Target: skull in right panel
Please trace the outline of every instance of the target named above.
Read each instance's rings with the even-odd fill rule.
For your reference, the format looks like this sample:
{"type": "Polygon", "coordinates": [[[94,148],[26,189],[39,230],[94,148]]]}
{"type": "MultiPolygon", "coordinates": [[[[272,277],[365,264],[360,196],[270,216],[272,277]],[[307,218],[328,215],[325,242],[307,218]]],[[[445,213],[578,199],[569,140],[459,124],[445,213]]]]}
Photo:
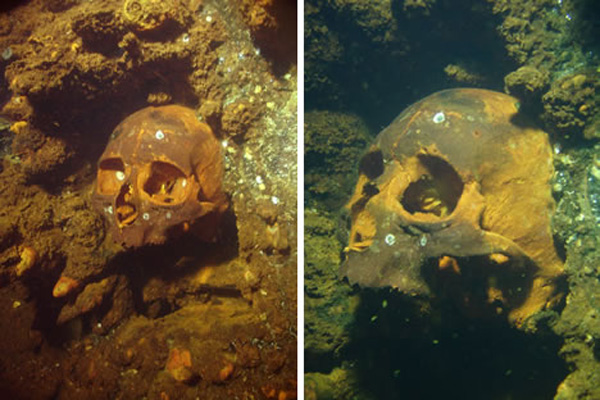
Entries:
{"type": "Polygon", "coordinates": [[[557,252],[549,223],[555,206],[551,193],[550,181],[553,171],[551,148],[547,134],[527,122],[519,113],[517,100],[501,93],[477,89],[453,89],[436,93],[410,106],[379,134],[360,164],[360,176],[353,196],[348,205],[352,218],[350,239],[341,273],[352,283],[370,287],[393,287],[406,294],[416,296],[443,295],[458,301],[463,309],[474,314],[506,314],[509,320],[519,327],[527,317],[559,300],[555,282],[562,273],[563,263],[557,252]]]}

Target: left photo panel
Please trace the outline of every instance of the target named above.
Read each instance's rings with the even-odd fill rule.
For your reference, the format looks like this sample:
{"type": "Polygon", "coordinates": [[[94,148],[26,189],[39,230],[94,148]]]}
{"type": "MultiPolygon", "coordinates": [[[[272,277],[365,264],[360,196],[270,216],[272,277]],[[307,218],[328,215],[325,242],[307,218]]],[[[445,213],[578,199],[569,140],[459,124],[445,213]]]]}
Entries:
{"type": "Polygon", "coordinates": [[[289,0],[222,0],[106,0],[99,2],[75,0],[7,1],[0,6],[0,308],[0,399],[293,399],[297,398],[297,145],[297,3],[289,0]]]}

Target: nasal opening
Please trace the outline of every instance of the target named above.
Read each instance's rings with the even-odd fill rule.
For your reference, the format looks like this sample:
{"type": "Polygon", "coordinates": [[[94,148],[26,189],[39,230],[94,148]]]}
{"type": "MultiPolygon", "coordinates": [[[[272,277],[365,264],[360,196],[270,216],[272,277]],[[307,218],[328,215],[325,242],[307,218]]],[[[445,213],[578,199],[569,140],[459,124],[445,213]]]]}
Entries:
{"type": "Polygon", "coordinates": [[[136,220],[138,212],[135,206],[131,201],[133,193],[133,189],[131,184],[124,184],[121,188],[116,200],[116,216],[119,228],[130,225],[136,220]]]}

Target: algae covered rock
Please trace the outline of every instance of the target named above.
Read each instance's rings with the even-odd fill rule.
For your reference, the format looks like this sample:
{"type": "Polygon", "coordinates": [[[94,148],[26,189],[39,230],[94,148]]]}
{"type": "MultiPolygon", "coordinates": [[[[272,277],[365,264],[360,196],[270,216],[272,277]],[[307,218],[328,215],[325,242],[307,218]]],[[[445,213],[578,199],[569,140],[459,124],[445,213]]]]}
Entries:
{"type": "Polygon", "coordinates": [[[357,172],[357,162],[370,140],[368,129],[362,120],[354,115],[321,111],[311,111],[305,115],[305,165],[306,169],[305,178],[306,191],[329,207],[338,209],[349,197],[357,172]]]}

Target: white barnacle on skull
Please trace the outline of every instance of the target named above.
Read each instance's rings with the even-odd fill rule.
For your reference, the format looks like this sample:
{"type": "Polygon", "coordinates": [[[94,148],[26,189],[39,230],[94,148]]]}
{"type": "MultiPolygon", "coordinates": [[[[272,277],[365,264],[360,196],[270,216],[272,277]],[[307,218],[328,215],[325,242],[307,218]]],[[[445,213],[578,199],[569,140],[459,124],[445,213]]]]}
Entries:
{"type": "Polygon", "coordinates": [[[440,111],[433,116],[432,121],[436,124],[443,123],[445,120],[445,115],[444,113],[440,111]]]}
{"type": "Polygon", "coordinates": [[[391,234],[387,234],[384,239],[385,243],[389,246],[393,246],[396,242],[396,238],[395,235],[390,233],[391,234]]]}

